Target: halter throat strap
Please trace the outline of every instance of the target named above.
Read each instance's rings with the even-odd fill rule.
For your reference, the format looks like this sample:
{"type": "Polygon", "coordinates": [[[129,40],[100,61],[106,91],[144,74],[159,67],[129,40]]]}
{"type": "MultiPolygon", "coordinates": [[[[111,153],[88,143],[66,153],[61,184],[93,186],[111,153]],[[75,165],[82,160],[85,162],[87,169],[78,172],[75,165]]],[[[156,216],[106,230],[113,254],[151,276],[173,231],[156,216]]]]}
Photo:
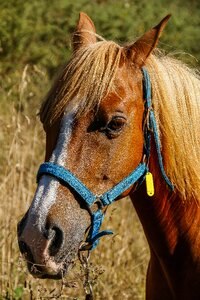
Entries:
{"type": "Polygon", "coordinates": [[[136,182],[142,183],[146,174],[148,171],[148,163],[150,155],[150,148],[152,131],[154,137],[160,170],[163,178],[170,189],[173,190],[173,186],[166,174],[164,169],[159,138],[155,116],[152,108],[151,91],[151,86],[149,74],[145,68],[142,69],[143,77],[143,82],[145,114],[148,118],[148,125],[144,129],[144,154],[146,158],[145,162],[140,163],[131,174],[130,174],[108,191],[101,195],[94,195],[73,173],[61,166],[50,162],[43,163],[39,168],[37,175],[37,181],[38,183],[42,175],[47,175],[52,176],[58,179],[61,184],[71,187],[79,195],[89,211],[91,215],[91,225],[85,242],[81,249],[82,250],[92,250],[98,245],[100,237],[108,234],[112,234],[112,231],[107,230],[99,232],[104,216],[102,208],[111,204],[124,192],[130,188],[136,182]],[[100,204],[100,208],[95,212],[91,212],[91,206],[95,203],[100,204]]]}

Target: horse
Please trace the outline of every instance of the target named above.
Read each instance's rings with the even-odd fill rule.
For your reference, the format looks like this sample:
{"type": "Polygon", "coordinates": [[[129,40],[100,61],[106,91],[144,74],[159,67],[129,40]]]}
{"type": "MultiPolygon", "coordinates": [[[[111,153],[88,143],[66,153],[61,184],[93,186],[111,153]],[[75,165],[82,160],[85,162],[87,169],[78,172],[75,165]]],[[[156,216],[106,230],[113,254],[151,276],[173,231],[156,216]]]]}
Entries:
{"type": "Polygon", "coordinates": [[[64,276],[78,253],[93,250],[98,244],[100,238],[112,232],[100,229],[106,209],[113,202],[129,196],[139,217],[150,248],[150,258],[146,279],[146,300],[200,299],[200,210],[199,206],[200,192],[200,128],[199,124],[200,108],[200,77],[198,72],[177,59],[157,49],[159,39],[170,17],[168,14],[159,24],[148,31],[134,42],[121,46],[114,42],[105,40],[97,35],[93,21],[84,13],[80,13],[79,20],[73,38],[73,51],[71,59],[64,66],[40,108],[40,118],[46,133],[46,147],[45,162],[40,166],[37,176],[38,186],[30,207],[18,225],[18,235],[19,247],[26,260],[29,271],[34,277],[58,279],[64,276]]]}

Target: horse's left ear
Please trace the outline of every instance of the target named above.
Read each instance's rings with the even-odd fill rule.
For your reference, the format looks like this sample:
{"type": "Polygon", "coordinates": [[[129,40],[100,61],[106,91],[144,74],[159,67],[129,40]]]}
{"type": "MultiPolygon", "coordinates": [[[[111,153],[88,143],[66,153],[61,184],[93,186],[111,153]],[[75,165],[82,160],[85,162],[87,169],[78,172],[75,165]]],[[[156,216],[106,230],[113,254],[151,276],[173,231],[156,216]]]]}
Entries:
{"type": "Polygon", "coordinates": [[[73,50],[76,51],[80,48],[80,47],[89,45],[90,44],[96,43],[96,30],[93,22],[89,17],[88,15],[82,12],[80,12],[79,16],[79,20],[76,27],[76,30],[73,36],[73,50]]]}
{"type": "Polygon", "coordinates": [[[126,52],[128,57],[132,59],[132,60],[137,66],[142,67],[145,63],[146,60],[156,46],[159,40],[159,38],[168,21],[171,16],[172,15],[167,15],[159,24],[147,32],[133,44],[126,47],[125,46],[125,50],[126,52]]]}

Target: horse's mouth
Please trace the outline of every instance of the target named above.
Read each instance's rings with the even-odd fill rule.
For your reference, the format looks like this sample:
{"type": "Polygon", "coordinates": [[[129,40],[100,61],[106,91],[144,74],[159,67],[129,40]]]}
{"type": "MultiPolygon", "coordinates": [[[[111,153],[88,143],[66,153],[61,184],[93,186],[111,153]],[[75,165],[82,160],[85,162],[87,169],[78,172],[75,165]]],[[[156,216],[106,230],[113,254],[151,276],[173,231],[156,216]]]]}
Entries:
{"type": "Polygon", "coordinates": [[[36,278],[45,279],[47,278],[52,279],[62,279],[67,273],[70,267],[74,265],[75,252],[71,250],[59,252],[61,253],[55,257],[45,253],[38,255],[37,259],[34,258],[34,256],[31,251],[26,245],[21,242],[19,242],[20,247],[24,260],[26,261],[28,270],[31,275],[36,278]]]}
{"type": "Polygon", "coordinates": [[[27,267],[31,275],[36,278],[43,279],[61,279],[67,274],[69,267],[69,266],[73,264],[73,262],[64,262],[57,265],[55,265],[55,263],[53,268],[49,266],[43,265],[38,265],[31,262],[27,262],[27,267]]]}

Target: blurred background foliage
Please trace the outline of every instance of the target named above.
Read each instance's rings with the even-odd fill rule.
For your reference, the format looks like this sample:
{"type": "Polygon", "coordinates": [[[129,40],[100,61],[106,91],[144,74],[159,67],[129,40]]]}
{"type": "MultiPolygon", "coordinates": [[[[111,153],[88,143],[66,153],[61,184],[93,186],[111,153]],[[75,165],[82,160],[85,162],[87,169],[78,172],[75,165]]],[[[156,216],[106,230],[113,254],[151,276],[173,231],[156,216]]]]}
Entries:
{"type": "Polygon", "coordinates": [[[200,24],[200,2],[197,0],[167,0],[123,0],[119,1],[111,0],[95,0],[91,1],[83,0],[34,0],[30,1],[18,0],[0,0],[0,53],[1,67],[0,71],[8,73],[27,64],[39,65],[45,69],[50,77],[54,74],[56,68],[65,61],[69,57],[71,50],[71,36],[78,18],[79,11],[84,11],[94,20],[98,33],[109,39],[115,40],[121,43],[130,41],[144,33],[147,30],[158,23],[166,14],[171,13],[172,17],[163,35],[160,46],[170,52],[175,50],[190,53],[200,60],[199,44],[200,40],[199,26],[200,24]]]}
{"type": "Polygon", "coordinates": [[[71,39],[78,17],[80,11],[86,12],[94,21],[98,33],[107,39],[111,39],[120,43],[129,42],[140,36],[147,30],[156,25],[166,15],[171,12],[172,16],[164,32],[160,42],[159,47],[165,49],[167,53],[176,51],[176,55],[181,55],[181,59],[197,67],[200,56],[199,46],[200,38],[199,30],[200,20],[200,0],[167,0],[123,0],[119,1],[113,0],[95,0],[91,1],[85,0],[34,0],[30,1],[18,0],[0,0],[0,86],[1,112],[6,113],[11,102],[16,104],[16,108],[19,108],[19,98],[16,94],[17,89],[12,88],[19,84],[19,75],[28,64],[29,69],[29,77],[32,83],[31,90],[24,101],[20,105],[20,109],[24,109],[25,106],[31,107],[31,112],[35,113],[36,105],[38,108],[41,100],[48,90],[52,81],[52,77],[56,74],[56,70],[67,61],[71,52],[71,39]],[[40,76],[41,72],[45,74],[42,85],[40,76]],[[32,68],[34,72],[30,72],[32,68]]]}

